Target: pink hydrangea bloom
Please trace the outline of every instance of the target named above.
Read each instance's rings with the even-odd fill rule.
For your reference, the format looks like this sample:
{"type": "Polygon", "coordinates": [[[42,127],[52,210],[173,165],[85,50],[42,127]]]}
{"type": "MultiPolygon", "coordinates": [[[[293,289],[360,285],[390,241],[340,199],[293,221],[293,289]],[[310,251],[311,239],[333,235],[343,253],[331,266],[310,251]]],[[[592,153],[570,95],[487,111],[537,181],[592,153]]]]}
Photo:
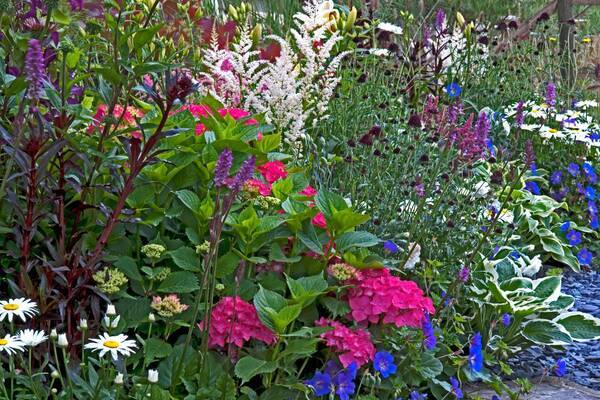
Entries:
{"type": "Polygon", "coordinates": [[[393,324],[399,327],[406,326],[421,328],[425,313],[434,314],[435,310],[432,300],[424,296],[423,292],[415,282],[402,280],[392,275],[388,269],[371,269],[361,271],[357,278],[351,281],[355,286],[348,291],[348,299],[352,318],[359,323],[367,321],[376,324],[380,322],[393,324]]]}
{"type": "Polygon", "coordinates": [[[259,171],[267,182],[272,184],[274,182],[280,179],[287,177],[288,173],[285,168],[286,167],[284,163],[278,160],[274,161],[269,161],[258,167],[259,171]]]}
{"type": "Polygon", "coordinates": [[[325,217],[321,211],[312,218],[312,224],[320,228],[325,229],[327,228],[327,225],[325,217]]]}
{"type": "Polygon", "coordinates": [[[254,192],[254,191],[258,192],[261,196],[270,196],[272,192],[272,190],[271,185],[270,185],[259,180],[254,178],[249,180],[245,183],[247,191],[248,190],[254,192]]]}
{"type": "MultiPolygon", "coordinates": [[[[208,117],[212,111],[208,106],[201,104],[189,104],[182,107],[177,111],[179,112],[187,110],[196,118],[204,117],[208,117]]],[[[223,117],[229,115],[235,120],[247,117],[251,115],[250,113],[244,110],[236,108],[223,108],[218,110],[219,115],[223,117]]],[[[206,130],[206,127],[201,123],[196,123],[195,134],[200,137],[206,130]]],[[[258,121],[250,117],[245,123],[247,125],[259,125],[258,121]]],[[[258,140],[262,139],[262,133],[259,132],[258,136],[258,140]]]]}
{"type": "MultiPolygon", "coordinates": [[[[209,346],[212,347],[218,346],[223,347],[230,343],[241,348],[245,342],[254,339],[261,341],[267,344],[273,344],[276,340],[276,336],[265,326],[261,322],[254,306],[238,297],[223,297],[213,308],[211,312],[211,318],[209,332],[209,346]]],[[[203,329],[202,323],[199,329],[203,329]]]]}
{"type": "Polygon", "coordinates": [[[339,354],[339,360],[346,369],[352,362],[356,362],[358,367],[362,366],[372,360],[375,354],[375,348],[371,340],[370,333],[367,331],[359,328],[351,329],[336,321],[324,318],[315,321],[315,326],[327,326],[335,328],[320,335],[320,337],[325,340],[326,345],[333,351],[339,354]]]}
{"type": "Polygon", "coordinates": [[[299,193],[301,194],[308,197],[312,197],[316,195],[318,190],[314,189],[310,184],[299,193]]]}

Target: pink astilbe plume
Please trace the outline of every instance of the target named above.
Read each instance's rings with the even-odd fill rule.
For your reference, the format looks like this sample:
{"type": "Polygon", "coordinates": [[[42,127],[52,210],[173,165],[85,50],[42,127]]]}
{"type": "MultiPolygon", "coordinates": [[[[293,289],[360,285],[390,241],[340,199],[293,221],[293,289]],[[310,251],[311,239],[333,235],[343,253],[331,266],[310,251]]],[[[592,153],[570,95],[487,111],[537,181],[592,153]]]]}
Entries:
{"type": "Polygon", "coordinates": [[[361,271],[357,278],[348,283],[356,285],[348,291],[348,300],[351,311],[350,315],[356,322],[368,322],[376,324],[381,322],[395,325],[399,327],[406,326],[419,328],[422,324],[425,311],[432,315],[436,312],[431,299],[424,296],[423,292],[415,282],[402,280],[392,275],[388,269],[371,269],[361,271]]]}
{"type": "MultiPolygon", "coordinates": [[[[244,343],[252,339],[258,340],[270,345],[276,341],[276,336],[267,327],[263,325],[259,318],[255,307],[251,304],[246,302],[239,297],[224,297],[212,308],[209,332],[209,346],[214,347],[218,346],[223,348],[227,344],[232,344],[238,347],[243,347],[244,343]]],[[[200,330],[205,328],[200,323],[200,330]]]]}
{"type": "Polygon", "coordinates": [[[375,354],[375,348],[371,340],[370,333],[367,331],[359,328],[351,329],[336,321],[324,318],[315,321],[315,325],[323,327],[327,326],[335,328],[320,335],[321,338],[325,340],[325,344],[334,352],[339,354],[339,360],[345,368],[354,362],[360,367],[372,360],[375,354]]]}

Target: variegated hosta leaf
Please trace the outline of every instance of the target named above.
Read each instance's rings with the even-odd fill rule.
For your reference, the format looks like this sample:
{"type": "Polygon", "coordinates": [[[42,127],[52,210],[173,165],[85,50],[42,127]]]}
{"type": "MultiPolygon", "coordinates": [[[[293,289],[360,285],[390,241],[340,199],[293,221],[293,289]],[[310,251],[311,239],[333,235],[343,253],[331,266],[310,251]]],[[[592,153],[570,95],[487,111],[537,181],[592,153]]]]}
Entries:
{"type": "Polygon", "coordinates": [[[525,323],[522,328],[522,335],[528,340],[539,345],[552,345],[556,346],[569,344],[573,341],[568,331],[561,325],[553,321],[538,319],[534,319],[525,323]]]}
{"type": "Polygon", "coordinates": [[[592,315],[580,312],[567,312],[556,317],[553,321],[564,327],[569,333],[573,340],[579,342],[596,340],[600,339],[600,319],[596,318],[592,315]]]}

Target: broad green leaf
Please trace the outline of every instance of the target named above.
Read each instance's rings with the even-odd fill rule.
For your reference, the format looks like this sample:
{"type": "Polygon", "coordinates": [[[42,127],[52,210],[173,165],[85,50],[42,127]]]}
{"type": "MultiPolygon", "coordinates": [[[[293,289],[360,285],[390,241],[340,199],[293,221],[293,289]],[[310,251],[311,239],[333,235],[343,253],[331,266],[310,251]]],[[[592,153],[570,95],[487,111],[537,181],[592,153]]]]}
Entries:
{"type": "Polygon", "coordinates": [[[305,306],[311,303],[318,296],[325,292],[328,287],[327,281],[323,277],[321,273],[313,276],[303,277],[296,279],[286,276],[286,280],[293,299],[302,305],[305,306]]]}
{"type": "Polygon", "coordinates": [[[362,231],[358,231],[356,232],[347,232],[337,237],[335,241],[337,246],[336,248],[340,251],[345,251],[352,247],[370,247],[378,244],[379,240],[376,236],[368,232],[362,231]]]}
{"type": "Polygon", "coordinates": [[[195,213],[197,213],[200,211],[201,203],[199,197],[193,192],[189,190],[180,190],[175,193],[179,200],[188,208],[195,213]]]}
{"type": "Polygon", "coordinates": [[[300,314],[302,310],[302,304],[294,304],[284,307],[275,313],[271,312],[271,316],[273,323],[275,327],[275,331],[279,333],[284,333],[287,326],[296,320],[300,314]]]}
{"type": "Polygon", "coordinates": [[[238,361],[236,365],[234,370],[235,374],[238,378],[242,379],[242,383],[248,382],[250,380],[255,376],[261,374],[273,372],[277,369],[277,363],[271,361],[267,361],[258,359],[251,356],[245,356],[238,361]]]}
{"type": "Polygon", "coordinates": [[[176,265],[183,270],[192,271],[196,272],[201,270],[200,259],[196,253],[194,249],[187,247],[181,247],[173,251],[170,251],[169,254],[173,260],[176,265]]]}
{"type": "Polygon", "coordinates": [[[259,316],[264,325],[273,331],[277,331],[274,321],[272,316],[284,308],[287,304],[286,299],[282,296],[274,291],[268,290],[260,286],[259,290],[254,297],[253,302],[259,316]]]}
{"type": "Polygon", "coordinates": [[[142,29],[135,33],[133,39],[133,43],[135,50],[139,49],[145,45],[152,40],[155,34],[159,31],[163,24],[159,24],[157,25],[142,29]]]}
{"type": "Polygon", "coordinates": [[[164,293],[191,293],[200,288],[199,286],[197,277],[193,273],[186,271],[178,271],[172,273],[168,275],[166,279],[162,281],[157,290],[164,293]]]}
{"type": "Polygon", "coordinates": [[[335,212],[338,212],[350,208],[342,196],[334,192],[322,189],[317,194],[315,198],[315,202],[318,209],[328,218],[332,217],[335,212]]]}
{"type": "Polygon", "coordinates": [[[147,362],[148,362],[156,358],[162,358],[166,357],[171,353],[172,349],[170,344],[158,338],[152,337],[147,339],[144,345],[144,355],[147,362]]]}
{"type": "Polygon", "coordinates": [[[316,352],[316,346],[321,340],[317,338],[309,338],[307,339],[292,339],[288,341],[285,350],[281,353],[280,358],[283,358],[289,355],[309,356],[316,352]]]}
{"type": "Polygon", "coordinates": [[[336,232],[345,232],[352,229],[357,226],[369,220],[369,216],[356,212],[348,208],[341,211],[334,211],[332,215],[327,219],[328,225],[330,224],[336,232]]]}
{"type": "Polygon", "coordinates": [[[121,257],[120,258],[113,263],[119,269],[130,279],[136,281],[142,281],[143,278],[139,272],[138,266],[133,258],[125,256],[121,257]]]}

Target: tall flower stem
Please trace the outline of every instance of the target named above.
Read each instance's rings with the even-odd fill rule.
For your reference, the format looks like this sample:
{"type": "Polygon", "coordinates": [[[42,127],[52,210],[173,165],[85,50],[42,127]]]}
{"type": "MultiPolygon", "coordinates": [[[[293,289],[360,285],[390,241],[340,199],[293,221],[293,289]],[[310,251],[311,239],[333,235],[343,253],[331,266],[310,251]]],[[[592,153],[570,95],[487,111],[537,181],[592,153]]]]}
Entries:
{"type": "Polygon", "coordinates": [[[60,369],[57,349],[56,346],[56,341],[52,339],[52,343],[54,358],[56,371],[58,372],[61,385],[61,386],[64,390],[65,386],[64,381],[60,369]]]}
{"type": "Polygon", "coordinates": [[[74,392],[73,387],[72,381],[69,375],[69,360],[67,354],[66,348],[63,347],[62,350],[63,362],[65,370],[66,380],[67,380],[70,392],[70,396],[72,397],[74,392]]]}

